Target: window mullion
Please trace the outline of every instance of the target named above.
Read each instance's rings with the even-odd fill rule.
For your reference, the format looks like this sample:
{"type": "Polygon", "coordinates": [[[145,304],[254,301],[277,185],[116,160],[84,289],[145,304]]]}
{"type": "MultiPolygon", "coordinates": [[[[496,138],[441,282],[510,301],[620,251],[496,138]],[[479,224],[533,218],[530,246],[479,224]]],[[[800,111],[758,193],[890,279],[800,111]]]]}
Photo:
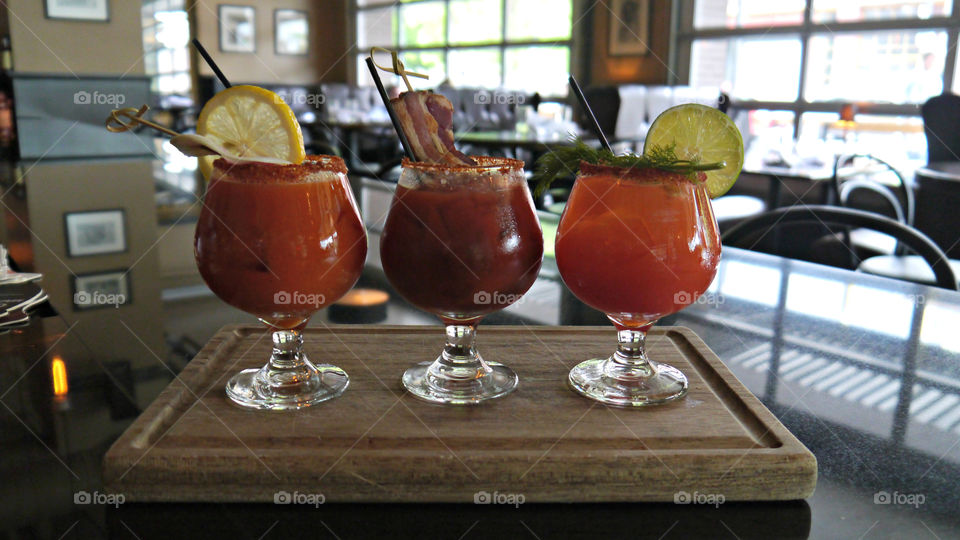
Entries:
{"type": "Polygon", "coordinates": [[[812,6],[813,0],[807,0],[804,9],[803,23],[800,35],[801,46],[800,71],[798,79],[798,89],[793,122],[793,137],[796,141],[799,135],[800,119],[804,110],[804,106],[806,102],[805,89],[809,51],[809,44],[811,32],[811,28],[812,6]]]}
{"type": "Polygon", "coordinates": [[[501,41],[500,50],[501,54],[500,63],[500,78],[498,87],[506,87],[506,60],[507,24],[508,20],[507,9],[507,0],[501,0],[501,41]]]}

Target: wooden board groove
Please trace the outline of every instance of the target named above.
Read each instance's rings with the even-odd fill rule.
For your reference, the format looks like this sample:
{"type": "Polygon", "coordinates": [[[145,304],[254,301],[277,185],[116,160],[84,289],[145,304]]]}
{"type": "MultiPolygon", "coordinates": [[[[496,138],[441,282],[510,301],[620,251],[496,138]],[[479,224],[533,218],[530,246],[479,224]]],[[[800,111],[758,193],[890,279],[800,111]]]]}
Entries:
{"type": "Polygon", "coordinates": [[[515,394],[477,407],[444,407],[421,402],[405,394],[399,380],[405,367],[437,356],[443,333],[439,327],[340,326],[308,329],[305,336],[306,353],[314,362],[332,362],[346,369],[352,380],[346,394],[335,400],[303,411],[282,413],[248,411],[232,405],[222,391],[226,380],[240,369],[262,365],[269,353],[270,339],[261,327],[229,326],[221,330],[114,444],[103,461],[106,489],[122,493],[131,501],[271,501],[277,491],[323,493],[327,501],[471,502],[476,491],[523,493],[527,502],[671,501],[677,491],[723,494],[726,500],[782,500],[809,497],[816,484],[817,465],[814,457],[735,377],[689,328],[655,327],[648,338],[651,355],[681,368],[691,381],[689,396],[676,403],[639,410],[608,408],[576,395],[565,386],[566,371],[583,359],[610,354],[615,338],[611,327],[481,327],[478,347],[487,359],[506,363],[517,371],[522,381],[515,394]]]}

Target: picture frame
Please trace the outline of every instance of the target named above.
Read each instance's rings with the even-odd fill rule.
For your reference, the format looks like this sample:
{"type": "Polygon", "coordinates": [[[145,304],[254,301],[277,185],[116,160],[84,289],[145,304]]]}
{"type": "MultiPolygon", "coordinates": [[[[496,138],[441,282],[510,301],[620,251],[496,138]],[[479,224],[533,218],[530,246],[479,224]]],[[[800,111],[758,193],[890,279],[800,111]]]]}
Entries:
{"type": "Polygon", "coordinates": [[[112,209],[64,213],[64,222],[67,253],[69,257],[79,257],[122,253],[127,251],[127,246],[125,230],[125,211],[121,208],[112,209]]]}
{"type": "Polygon", "coordinates": [[[649,53],[650,15],[650,0],[611,0],[609,4],[609,27],[608,56],[643,56],[649,53]]]}
{"type": "Polygon", "coordinates": [[[307,56],[309,49],[309,20],[307,11],[291,9],[274,9],[274,52],[278,55],[307,56]]]}
{"type": "Polygon", "coordinates": [[[44,6],[44,14],[47,19],[58,20],[100,22],[109,22],[109,0],[83,0],[81,3],[76,0],[43,0],[44,6]]]}
{"type": "Polygon", "coordinates": [[[219,47],[221,52],[248,53],[256,52],[256,7],[243,5],[219,4],[218,9],[219,31],[219,47]]]}
{"type": "Polygon", "coordinates": [[[73,311],[84,311],[107,308],[117,308],[131,304],[132,300],[129,270],[125,268],[117,269],[92,273],[80,274],[72,276],[71,287],[73,307],[73,311]]]}

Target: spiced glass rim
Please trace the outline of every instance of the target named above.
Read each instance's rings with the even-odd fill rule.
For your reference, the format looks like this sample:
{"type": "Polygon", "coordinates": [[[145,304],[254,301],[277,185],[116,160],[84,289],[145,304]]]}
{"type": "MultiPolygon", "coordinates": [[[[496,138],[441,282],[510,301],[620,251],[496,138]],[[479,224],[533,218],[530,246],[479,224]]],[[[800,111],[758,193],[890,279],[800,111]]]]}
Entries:
{"type": "MultiPolygon", "coordinates": [[[[578,176],[584,176],[607,175],[620,179],[627,178],[635,180],[653,180],[662,181],[667,179],[677,181],[691,182],[690,177],[684,174],[657,168],[649,167],[623,167],[614,165],[598,164],[580,160],[578,176]]],[[[698,184],[702,184],[706,179],[706,175],[701,171],[696,172],[698,184]]]]}
{"type": "Polygon", "coordinates": [[[414,161],[406,157],[404,157],[401,163],[402,168],[419,170],[425,172],[456,173],[465,173],[498,169],[504,169],[504,173],[516,170],[522,170],[524,166],[524,161],[507,157],[485,156],[480,156],[472,155],[471,157],[478,165],[451,164],[419,161],[414,161]]]}
{"type": "Polygon", "coordinates": [[[220,157],[214,161],[214,174],[222,175],[233,181],[256,183],[270,183],[308,181],[315,175],[324,173],[346,175],[348,171],[344,161],[341,157],[326,155],[307,155],[301,164],[283,164],[253,161],[232,162],[220,157]]]}

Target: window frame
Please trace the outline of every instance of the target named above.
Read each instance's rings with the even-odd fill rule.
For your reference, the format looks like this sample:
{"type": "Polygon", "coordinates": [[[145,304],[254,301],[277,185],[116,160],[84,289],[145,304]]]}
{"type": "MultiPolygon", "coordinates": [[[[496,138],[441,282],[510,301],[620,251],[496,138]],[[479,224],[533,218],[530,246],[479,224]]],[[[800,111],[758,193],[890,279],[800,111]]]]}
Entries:
{"type": "MultiPolygon", "coordinates": [[[[360,7],[358,0],[350,0],[351,11],[350,22],[356,50],[352,64],[357,65],[356,59],[365,57],[370,51],[360,48],[359,42],[358,19],[361,12],[386,8],[395,10],[393,21],[393,32],[396,37],[396,44],[389,46],[399,53],[425,51],[439,51],[443,53],[444,61],[444,79],[449,79],[450,75],[448,58],[450,50],[461,50],[498,48],[501,58],[498,88],[503,86],[506,78],[505,63],[507,49],[537,46],[557,46],[566,47],[568,51],[568,73],[572,71],[575,60],[574,56],[575,46],[574,42],[575,28],[574,20],[576,16],[578,5],[577,0],[571,0],[571,19],[570,36],[566,39],[544,40],[507,40],[507,0],[499,0],[501,5],[501,31],[499,40],[462,44],[450,44],[450,5],[453,0],[390,0],[384,1],[374,0],[360,7]],[[400,46],[400,6],[440,1],[445,5],[446,13],[442,44],[415,46],[400,46]]],[[[543,96],[549,99],[563,99],[565,95],[559,96],[543,96]]],[[[354,73],[352,78],[355,85],[359,79],[358,74],[354,73]]],[[[442,81],[434,81],[438,84],[442,81]]]]}
{"type": "MultiPolygon", "coordinates": [[[[944,58],[943,91],[952,91],[956,69],[958,36],[960,32],[960,0],[953,0],[950,16],[937,16],[926,19],[910,18],[886,19],[873,19],[850,22],[817,23],[812,20],[814,0],[806,0],[801,24],[766,27],[732,28],[710,28],[698,29],[694,27],[695,2],[674,2],[672,15],[671,50],[675,51],[670,62],[676,83],[689,83],[693,43],[699,39],[717,38],[726,39],[749,37],[788,35],[799,35],[801,52],[797,99],[793,101],[741,100],[731,99],[730,107],[740,110],[754,110],[759,109],[789,111],[794,113],[793,126],[794,138],[798,137],[802,113],[811,112],[839,113],[843,105],[854,100],[840,100],[811,102],[806,99],[805,90],[811,37],[830,34],[894,31],[937,30],[945,31],[947,36],[946,53],[944,58]]],[[[856,101],[859,111],[864,114],[894,116],[920,116],[919,104],[908,103],[902,104],[856,101]]]]}

